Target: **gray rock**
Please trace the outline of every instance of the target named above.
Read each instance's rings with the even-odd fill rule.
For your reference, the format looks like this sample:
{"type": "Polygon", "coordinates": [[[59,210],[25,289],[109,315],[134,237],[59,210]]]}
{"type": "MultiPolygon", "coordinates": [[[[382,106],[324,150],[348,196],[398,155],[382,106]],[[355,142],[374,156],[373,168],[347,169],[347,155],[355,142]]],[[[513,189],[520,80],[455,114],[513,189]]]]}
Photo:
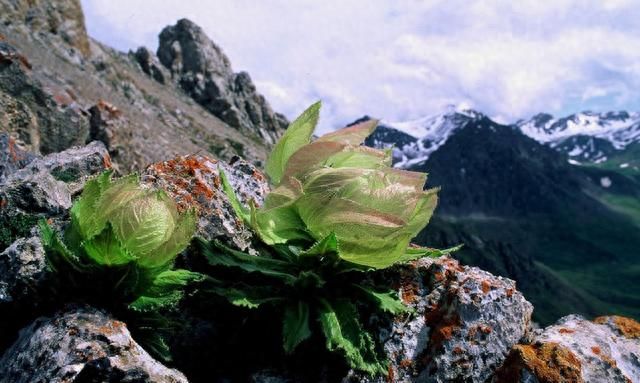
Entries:
{"type": "Polygon", "coordinates": [[[162,188],[174,199],[181,210],[195,208],[198,212],[199,220],[197,234],[206,240],[219,239],[242,250],[249,249],[252,233],[236,215],[226,195],[223,191],[219,172],[220,168],[224,171],[242,203],[248,207],[250,200],[254,200],[257,206],[261,205],[269,189],[264,175],[257,168],[243,160],[237,160],[230,165],[204,156],[186,156],[150,165],[142,174],[142,182],[162,188]]]}
{"type": "Polygon", "coordinates": [[[494,369],[501,364],[511,347],[528,334],[533,306],[516,290],[514,281],[493,275],[474,267],[461,266],[456,260],[446,257],[438,259],[423,259],[410,266],[404,266],[390,271],[392,280],[397,280],[400,294],[404,302],[416,310],[414,314],[406,318],[397,318],[390,329],[380,332],[386,354],[391,362],[388,380],[396,382],[449,382],[453,381],[484,382],[490,377],[494,369]]]}
{"type": "Polygon", "coordinates": [[[512,382],[530,383],[553,382],[598,382],[627,383],[640,381],[640,323],[630,318],[615,316],[598,317],[592,322],[578,315],[570,315],[560,319],[556,324],[544,329],[531,344],[523,344],[515,346],[493,379],[493,383],[512,382]]]}
{"type": "Polygon", "coordinates": [[[234,128],[255,131],[271,145],[281,136],[288,123],[284,116],[274,113],[264,97],[258,93],[247,72],[234,73],[229,60],[219,47],[207,37],[200,27],[186,19],[180,19],[175,26],[168,26],[161,32],[159,47],[157,53],[160,62],[169,69],[184,91],[213,114],[234,128]]]}
{"type": "Polygon", "coordinates": [[[20,300],[26,298],[29,294],[37,289],[38,285],[43,278],[46,272],[46,264],[45,253],[41,242],[38,235],[28,238],[21,238],[17,240],[0,254],[0,303],[9,303],[15,300],[20,300]]]}
{"type": "Polygon", "coordinates": [[[26,24],[35,32],[42,32],[59,36],[65,43],[85,56],[90,53],[89,38],[85,27],[83,14],[81,5],[79,0],[50,1],[40,0],[14,0],[0,2],[0,21],[7,25],[14,24],[26,24]]]}
{"type": "Polygon", "coordinates": [[[22,149],[18,144],[14,138],[5,133],[0,132],[0,182],[3,182],[7,176],[24,167],[36,158],[34,154],[22,149]]]}
{"type": "Polygon", "coordinates": [[[145,47],[139,47],[133,55],[137,62],[140,66],[144,73],[145,73],[161,84],[164,84],[167,77],[165,74],[166,69],[162,66],[157,57],[150,51],[145,47]]]}
{"type": "Polygon", "coordinates": [[[60,153],[55,153],[33,160],[26,166],[12,173],[0,183],[0,250],[3,250],[16,239],[27,235],[38,219],[63,216],[71,206],[71,196],[81,190],[88,176],[99,173],[110,167],[110,157],[102,143],[95,142],[86,146],[72,148],[60,153]]]}
{"type": "Polygon", "coordinates": [[[0,61],[4,64],[0,65],[0,120],[7,124],[2,130],[13,133],[36,153],[50,153],[64,150],[75,145],[80,145],[86,142],[89,131],[89,122],[86,115],[76,103],[66,101],[58,103],[55,96],[45,92],[40,82],[32,78],[29,72],[30,65],[26,59],[7,43],[0,41],[0,61]]]}
{"type": "Polygon", "coordinates": [[[90,308],[77,308],[66,312],[60,313],[51,318],[40,318],[28,327],[22,330],[18,339],[5,353],[0,361],[0,383],[19,383],[46,382],[50,383],[77,382],[122,382],[187,383],[187,378],[177,370],[168,368],[152,358],[131,336],[125,324],[113,319],[103,312],[90,308]]]}

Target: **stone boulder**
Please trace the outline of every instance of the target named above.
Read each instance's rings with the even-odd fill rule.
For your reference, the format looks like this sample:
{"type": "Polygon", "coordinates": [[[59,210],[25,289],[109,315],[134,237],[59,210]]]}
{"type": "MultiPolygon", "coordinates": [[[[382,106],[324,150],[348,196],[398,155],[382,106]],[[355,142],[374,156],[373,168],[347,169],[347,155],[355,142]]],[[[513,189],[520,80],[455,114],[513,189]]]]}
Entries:
{"type": "Polygon", "coordinates": [[[514,281],[488,273],[475,267],[462,266],[452,258],[445,257],[437,259],[422,259],[409,266],[398,267],[390,271],[389,279],[397,281],[398,290],[404,303],[415,309],[415,313],[407,318],[397,318],[392,327],[380,332],[386,354],[391,362],[387,379],[394,382],[449,382],[453,381],[484,382],[492,375],[494,369],[502,363],[510,349],[529,334],[533,307],[516,288],[514,281]]]}
{"type": "Polygon", "coordinates": [[[493,379],[493,383],[519,382],[523,383],[588,382],[596,382],[627,383],[640,381],[640,323],[632,319],[618,316],[603,316],[590,321],[578,315],[569,315],[541,331],[530,344],[519,344],[512,349],[504,363],[497,371],[493,379]]]}
{"type": "Polygon", "coordinates": [[[10,303],[16,300],[28,300],[30,294],[37,290],[46,273],[46,262],[45,253],[38,234],[28,238],[20,238],[12,244],[0,254],[0,305],[6,303],[10,303]]]}
{"type": "Polygon", "coordinates": [[[237,159],[228,164],[205,156],[196,155],[190,156],[178,157],[174,159],[150,165],[142,174],[142,182],[159,187],[167,192],[176,202],[180,210],[195,208],[198,212],[198,225],[197,234],[206,240],[219,239],[241,250],[248,250],[253,236],[250,230],[236,215],[226,195],[223,191],[220,175],[220,168],[225,173],[241,202],[248,207],[250,199],[260,206],[269,190],[265,175],[254,166],[243,160],[237,159]]]}
{"type": "Polygon", "coordinates": [[[39,318],[32,324],[21,331],[18,339],[4,354],[0,360],[0,383],[19,383],[46,382],[50,383],[91,382],[188,383],[186,377],[178,371],[166,367],[151,357],[132,337],[125,324],[112,318],[104,312],[88,307],[80,307],[59,313],[50,318],[39,318]]]}
{"type": "Polygon", "coordinates": [[[228,58],[216,44],[210,40],[199,26],[187,19],[180,19],[175,26],[167,26],[160,34],[157,55],[161,63],[171,71],[172,75],[186,93],[210,112],[232,127],[256,133],[269,144],[274,144],[284,131],[288,124],[285,117],[273,111],[264,97],[258,93],[247,72],[234,73],[228,58]]]}

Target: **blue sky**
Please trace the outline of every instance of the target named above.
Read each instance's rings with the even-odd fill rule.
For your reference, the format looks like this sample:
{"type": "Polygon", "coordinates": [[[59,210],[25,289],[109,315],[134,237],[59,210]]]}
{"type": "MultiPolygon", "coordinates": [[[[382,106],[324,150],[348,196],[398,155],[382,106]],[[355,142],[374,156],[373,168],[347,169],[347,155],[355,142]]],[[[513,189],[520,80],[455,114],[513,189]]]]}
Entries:
{"type": "Polygon", "coordinates": [[[197,23],[228,55],[235,71],[246,70],[274,108],[292,118],[317,98],[323,101],[321,130],[337,128],[365,114],[392,121],[401,121],[441,112],[449,104],[470,106],[506,123],[543,111],[561,115],[583,110],[640,110],[640,18],[640,0],[556,0],[552,1],[526,0],[463,1],[459,0],[329,0],[321,1],[295,0],[180,0],[82,0],[89,34],[98,40],[123,51],[144,45],[156,50],[158,33],[164,27],[185,16],[197,23]]]}

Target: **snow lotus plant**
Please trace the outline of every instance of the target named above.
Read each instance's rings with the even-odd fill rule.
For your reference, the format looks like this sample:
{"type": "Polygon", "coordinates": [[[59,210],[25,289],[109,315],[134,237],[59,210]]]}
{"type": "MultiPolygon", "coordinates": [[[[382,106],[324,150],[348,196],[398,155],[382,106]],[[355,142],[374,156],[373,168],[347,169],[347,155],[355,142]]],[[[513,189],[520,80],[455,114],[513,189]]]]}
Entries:
{"type": "Polygon", "coordinates": [[[423,190],[427,175],[391,168],[391,151],[382,151],[360,145],[376,128],[376,121],[368,121],[327,134],[311,142],[312,134],[318,121],[320,104],[315,103],[294,121],[276,145],[266,164],[266,172],[274,186],[261,208],[245,209],[222,173],[223,186],[238,215],[253,228],[270,251],[257,257],[232,250],[219,243],[201,244],[210,263],[225,270],[214,291],[237,305],[253,308],[263,304],[281,304],[283,315],[283,339],[285,352],[293,352],[297,345],[311,336],[314,328],[324,335],[327,349],[342,352],[351,367],[371,374],[386,373],[386,367],[373,336],[366,331],[363,319],[380,312],[399,314],[409,312],[390,287],[373,282],[372,271],[422,257],[442,255],[445,251],[409,246],[411,239],[428,223],[437,202],[436,190],[423,190]],[[224,279],[224,275],[232,269],[248,275],[224,279]]]}
{"type": "MultiPolygon", "coordinates": [[[[163,191],[141,187],[137,176],[133,175],[113,180],[109,171],[87,182],[81,196],[74,203],[70,212],[72,222],[61,237],[44,220],[40,224],[42,238],[50,268],[57,272],[58,284],[68,300],[86,301],[107,308],[116,314],[126,311],[128,315],[136,312],[147,318],[153,318],[156,323],[163,318],[154,315],[165,309],[174,307],[183,295],[183,289],[188,283],[204,279],[202,275],[185,270],[173,270],[174,259],[190,242],[196,227],[196,216],[194,211],[179,213],[175,204],[163,191]]],[[[167,350],[160,339],[153,339],[155,351],[165,355],[167,350]]]]}

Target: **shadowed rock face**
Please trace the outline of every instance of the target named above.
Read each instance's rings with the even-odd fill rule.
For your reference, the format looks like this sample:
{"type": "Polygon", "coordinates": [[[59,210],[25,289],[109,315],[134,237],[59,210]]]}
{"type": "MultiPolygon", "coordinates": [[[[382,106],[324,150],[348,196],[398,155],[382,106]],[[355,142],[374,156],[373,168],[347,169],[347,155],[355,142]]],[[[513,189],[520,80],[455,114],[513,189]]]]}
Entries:
{"type": "Polygon", "coordinates": [[[118,321],[101,311],[87,307],[81,307],[57,314],[51,318],[40,318],[31,325],[21,331],[19,338],[0,360],[0,381],[16,383],[47,382],[96,382],[187,383],[186,377],[178,371],[168,368],[155,360],[139,345],[133,340],[125,323],[118,321]]]}
{"type": "Polygon", "coordinates": [[[86,114],[73,102],[60,102],[44,91],[42,84],[31,76],[30,64],[25,57],[12,46],[0,40],[0,121],[3,130],[12,134],[34,152],[45,154],[64,150],[74,145],[84,144],[87,140],[89,129],[89,122],[86,114]]]}
{"type": "Polygon", "coordinates": [[[186,19],[180,19],[175,26],[167,26],[160,34],[160,41],[157,53],[160,62],[169,69],[184,91],[213,114],[234,128],[245,130],[257,129],[259,135],[269,143],[273,144],[286,128],[287,122],[283,116],[273,112],[265,98],[258,93],[247,72],[234,73],[229,60],[219,47],[208,38],[199,26],[186,19]]]}

